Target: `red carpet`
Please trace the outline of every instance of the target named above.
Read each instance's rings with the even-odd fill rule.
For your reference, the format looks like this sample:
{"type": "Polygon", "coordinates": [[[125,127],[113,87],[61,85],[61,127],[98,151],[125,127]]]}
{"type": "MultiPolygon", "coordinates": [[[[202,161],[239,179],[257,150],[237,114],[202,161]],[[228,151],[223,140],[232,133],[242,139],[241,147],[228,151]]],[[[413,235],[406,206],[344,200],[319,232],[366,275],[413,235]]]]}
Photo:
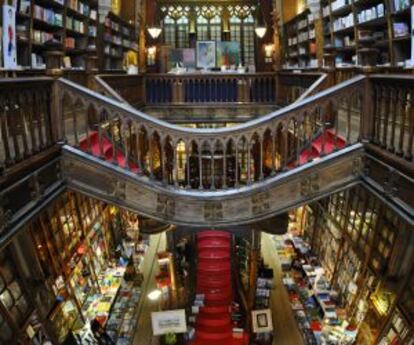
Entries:
{"type": "Polygon", "coordinates": [[[231,314],[231,306],[233,299],[231,268],[231,237],[229,233],[217,231],[205,231],[197,234],[198,259],[197,274],[197,294],[204,294],[204,306],[200,308],[199,314],[197,316],[195,328],[195,338],[190,345],[248,345],[248,335],[244,333],[233,336],[231,314]]]}
{"type": "MultiPolygon", "coordinates": [[[[89,152],[93,155],[97,157],[102,156],[106,161],[111,162],[115,161],[119,166],[125,168],[126,164],[125,156],[121,149],[117,149],[114,158],[113,151],[113,147],[111,141],[107,137],[103,136],[102,139],[102,154],[100,151],[98,132],[94,131],[89,134],[89,144],[86,137],[80,140],[80,148],[82,151],[89,152]]],[[[129,169],[133,172],[138,172],[138,165],[130,160],[129,161],[129,169]]]]}
{"type": "MultiPolygon", "coordinates": [[[[89,144],[87,138],[82,138],[80,141],[80,149],[86,152],[90,152],[94,156],[98,157],[102,156],[105,160],[112,163],[114,161],[119,166],[125,168],[126,166],[125,155],[119,147],[114,155],[111,141],[105,136],[102,137],[102,154],[99,143],[98,134],[95,130],[89,134],[89,144]]],[[[332,130],[327,129],[323,135],[319,135],[312,143],[310,147],[302,151],[299,160],[300,166],[322,155],[322,138],[325,137],[325,141],[324,150],[325,154],[329,154],[333,152],[335,148],[335,135],[332,130]]],[[[217,235],[217,238],[200,238],[199,240],[201,245],[205,248],[221,249],[222,242],[219,241],[225,239],[222,235],[217,235]]],[[[337,150],[346,146],[346,140],[342,137],[337,135],[336,144],[337,150]]],[[[138,166],[136,163],[129,160],[128,167],[133,172],[139,172],[138,166]]],[[[295,163],[289,164],[289,168],[295,168],[295,163]]]]}
{"type": "MultiPolygon", "coordinates": [[[[325,133],[318,136],[312,143],[311,147],[303,151],[300,156],[300,166],[316,158],[321,156],[322,152],[322,143],[323,135],[325,138],[324,154],[329,154],[333,152],[335,148],[335,135],[333,131],[328,129],[325,133]]],[[[336,145],[337,149],[344,148],[346,144],[346,140],[341,136],[337,136],[336,145]]]]}

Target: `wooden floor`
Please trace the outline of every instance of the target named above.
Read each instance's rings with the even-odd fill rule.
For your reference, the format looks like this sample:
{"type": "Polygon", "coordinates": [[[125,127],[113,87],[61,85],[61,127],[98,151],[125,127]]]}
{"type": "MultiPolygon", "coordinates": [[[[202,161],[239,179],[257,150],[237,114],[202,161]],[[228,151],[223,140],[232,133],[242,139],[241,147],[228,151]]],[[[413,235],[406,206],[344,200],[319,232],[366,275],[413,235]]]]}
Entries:
{"type": "MultiPolygon", "coordinates": [[[[274,274],[274,287],[272,291],[271,304],[274,327],[274,336],[273,345],[304,345],[303,340],[298,328],[292,312],[288,298],[287,292],[282,282],[282,273],[280,263],[271,236],[263,233],[262,236],[262,254],[266,264],[273,268],[274,274]]],[[[155,281],[155,276],[158,272],[158,264],[156,258],[156,253],[165,250],[166,243],[165,234],[151,236],[150,243],[150,247],[145,257],[143,272],[144,278],[139,316],[134,345],[155,345],[159,343],[158,337],[152,337],[151,319],[150,316],[152,311],[158,310],[158,303],[152,302],[147,298],[147,294],[156,288],[155,281]]]]}
{"type": "Polygon", "coordinates": [[[282,270],[274,243],[270,235],[262,233],[262,254],[265,262],[269,267],[273,268],[274,274],[274,287],[271,294],[271,304],[274,327],[274,336],[273,345],[304,345],[303,339],[293,315],[288,298],[287,291],[282,282],[282,270]]]}
{"type": "Polygon", "coordinates": [[[166,245],[166,234],[163,233],[158,235],[151,235],[150,240],[150,245],[148,251],[145,256],[143,267],[144,281],[142,287],[142,297],[140,301],[139,311],[139,315],[137,323],[137,327],[133,345],[155,345],[159,343],[158,337],[152,337],[151,312],[159,310],[159,302],[150,301],[147,296],[149,292],[153,291],[156,287],[155,275],[159,274],[159,268],[156,254],[159,252],[165,251],[166,245]]]}

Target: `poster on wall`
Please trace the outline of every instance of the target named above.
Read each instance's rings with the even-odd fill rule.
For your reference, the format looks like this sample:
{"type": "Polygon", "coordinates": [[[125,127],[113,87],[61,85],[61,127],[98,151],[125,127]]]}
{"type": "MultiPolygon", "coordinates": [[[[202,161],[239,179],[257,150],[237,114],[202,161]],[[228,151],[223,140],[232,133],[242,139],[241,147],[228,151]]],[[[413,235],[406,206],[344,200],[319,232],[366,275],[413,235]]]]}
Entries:
{"type": "Polygon", "coordinates": [[[197,68],[208,69],[215,68],[216,66],[216,42],[214,41],[197,41],[196,46],[197,64],[197,68]]]}
{"type": "Polygon", "coordinates": [[[217,67],[226,66],[238,66],[240,63],[240,42],[232,41],[224,41],[220,42],[217,42],[217,67]]]}
{"type": "Polygon", "coordinates": [[[158,312],[152,312],[151,315],[152,327],[153,331],[153,335],[162,335],[172,333],[183,333],[187,332],[186,316],[184,308],[178,310],[174,310],[158,312]]]}
{"type": "Polygon", "coordinates": [[[262,310],[253,310],[252,313],[252,320],[253,332],[256,333],[271,332],[273,329],[273,324],[271,310],[269,309],[264,309],[262,310]]]}
{"type": "Polygon", "coordinates": [[[170,64],[171,68],[175,67],[177,63],[181,66],[183,67],[190,68],[196,68],[195,49],[189,48],[182,48],[180,49],[171,49],[170,54],[170,64]]]}
{"type": "Polygon", "coordinates": [[[15,69],[17,66],[16,37],[16,25],[15,21],[16,11],[15,7],[8,5],[3,5],[3,41],[3,61],[5,69],[15,69]]]}

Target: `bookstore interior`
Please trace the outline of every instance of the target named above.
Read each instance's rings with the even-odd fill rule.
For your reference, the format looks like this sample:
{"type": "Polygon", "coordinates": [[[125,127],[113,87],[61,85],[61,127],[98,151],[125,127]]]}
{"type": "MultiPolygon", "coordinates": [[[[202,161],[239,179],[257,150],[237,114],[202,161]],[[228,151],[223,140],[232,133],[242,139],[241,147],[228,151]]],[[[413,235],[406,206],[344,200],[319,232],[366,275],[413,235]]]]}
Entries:
{"type": "Polygon", "coordinates": [[[0,30],[0,345],[344,345],[414,345],[414,0],[1,0],[0,30]]]}

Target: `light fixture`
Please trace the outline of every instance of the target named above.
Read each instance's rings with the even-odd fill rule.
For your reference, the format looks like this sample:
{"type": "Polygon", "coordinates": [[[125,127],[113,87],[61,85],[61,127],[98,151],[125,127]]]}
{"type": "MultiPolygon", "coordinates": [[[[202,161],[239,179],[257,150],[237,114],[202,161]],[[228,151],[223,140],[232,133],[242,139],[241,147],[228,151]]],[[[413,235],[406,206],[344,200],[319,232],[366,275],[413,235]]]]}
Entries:
{"type": "Polygon", "coordinates": [[[152,301],[155,301],[159,299],[162,293],[161,290],[157,289],[152,291],[146,296],[152,301]]]}
{"type": "Polygon", "coordinates": [[[154,25],[147,28],[148,32],[153,39],[157,39],[160,35],[162,31],[162,28],[154,25]]]}
{"type": "Polygon", "coordinates": [[[262,27],[256,27],[255,30],[256,35],[260,38],[263,38],[265,35],[267,31],[267,29],[268,28],[260,26],[262,27]]]}
{"type": "Polygon", "coordinates": [[[257,16],[255,30],[256,35],[260,38],[263,38],[265,35],[267,31],[267,26],[264,18],[262,9],[259,4],[259,7],[257,11],[257,16]]]}
{"type": "Polygon", "coordinates": [[[273,51],[274,49],[274,45],[272,44],[266,44],[265,46],[264,44],[265,57],[268,58],[272,58],[273,51]]]}
{"type": "Polygon", "coordinates": [[[160,24],[161,22],[158,10],[157,10],[155,14],[155,17],[147,23],[147,30],[150,35],[152,38],[153,39],[157,39],[160,35],[162,31],[162,28],[160,24]]]}

